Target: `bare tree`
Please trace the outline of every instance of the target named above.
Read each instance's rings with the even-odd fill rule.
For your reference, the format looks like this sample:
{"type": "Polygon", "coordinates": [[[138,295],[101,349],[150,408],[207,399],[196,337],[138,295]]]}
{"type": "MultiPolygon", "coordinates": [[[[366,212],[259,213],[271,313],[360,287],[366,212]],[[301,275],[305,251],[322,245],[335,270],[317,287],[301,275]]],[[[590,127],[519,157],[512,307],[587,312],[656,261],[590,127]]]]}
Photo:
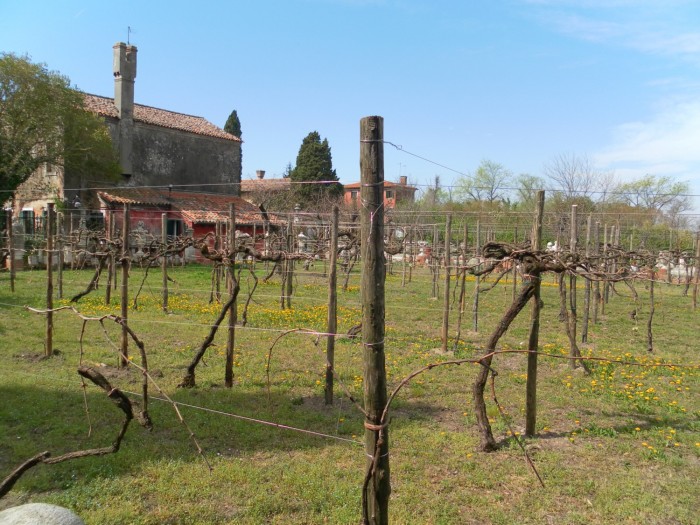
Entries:
{"type": "Polygon", "coordinates": [[[567,200],[576,197],[589,197],[603,189],[604,177],[597,171],[587,156],[580,156],[573,154],[559,154],[544,166],[544,173],[562,194],[563,199],[567,200]]]}

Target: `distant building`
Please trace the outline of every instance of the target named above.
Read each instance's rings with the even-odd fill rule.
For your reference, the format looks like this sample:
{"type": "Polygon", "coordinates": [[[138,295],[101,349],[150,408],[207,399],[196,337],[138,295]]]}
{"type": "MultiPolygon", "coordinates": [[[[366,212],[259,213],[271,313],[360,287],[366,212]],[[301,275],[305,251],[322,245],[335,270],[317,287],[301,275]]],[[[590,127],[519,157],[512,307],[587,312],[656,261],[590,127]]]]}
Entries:
{"type": "MultiPolygon", "coordinates": [[[[104,118],[119,158],[123,175],[119,187],[150,186],[179,186],[190,191],[206,191],[239,196],[241,172],[241,139],[228,133],[203,118],[133,103],[137,61],[137,46],[118,43],[113,46],[114,99],[86,93],[85,104],[87,109],[104,118]]],[[[15,195],[15,216],[39,216],[48,202],[52,202],[57,198],[68,203],[81,202],[83,207],[97,204],[92,188],[104,185],[99,174],[82,178],[54,166],[45,166],[19,187],[15,195]]]]}
{"type": "MultiPolygon", "coordinates": [[[[395,207],[398,203],[411,203],[415,201],[415,197],[416,187],[408,185],[406,176],[400,176],[398,183],[388,181],[384,181],[383,201],[385,207],[390,209],[395,207]]],[[[344,185],[344,203],[350,207],[359,207],[360,203],[360,198],[361,182],[352,183],[344,185]]]]}
{"type": "MultiPolygon", "coordinates": [[[[102,212],[106,220],[105,227],[110,228],[109,219],[113,220],[115,229],[120,230],[122,221],[124,205],[128,204],[130,208],[130,225],[132,232],[140,234],[142,245],[145,239],[160,240],[162,233],[162,214],[166,215],[166,234],[171,237],[176,236],[187,236],[198,238],[211,234],[208,241],[213,248],[217,223],[221,225],[223,235],[225,235],[229,219],[229,205],[234,204],[237,235],[243,234],[253,236],[262,235],[267,232],[278,229],[283,223],[275,216],[263,212],[258,208],[239,197],[216,193],[187,192],[157,188],[119,188],[97,192],[102,212]]],[[[197,252],[196,259],[203,262],[201,255],[197,252]]]]}
{"type": "MultiPolygon", "coordinates": [[[[289,194],[292,187],[290,178],[265,179],[265,170],[256,170],[256,179],[241,180],[240,191],[240,196],[247,201],[257,206],[261,205],[268,209],[285,204],[289,207],[290,203],[284,201],[290,201],[289,194]]],[[[292,208],[294,203],[291,203],[292,208]]]]}

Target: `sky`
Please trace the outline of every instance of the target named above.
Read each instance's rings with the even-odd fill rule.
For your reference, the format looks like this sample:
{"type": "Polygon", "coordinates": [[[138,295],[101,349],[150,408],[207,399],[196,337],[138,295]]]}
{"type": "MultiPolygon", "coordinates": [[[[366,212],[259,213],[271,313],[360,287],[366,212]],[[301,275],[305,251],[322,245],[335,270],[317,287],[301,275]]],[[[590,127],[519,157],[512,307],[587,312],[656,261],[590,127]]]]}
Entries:
{"type": "MultiPolygon", "coordinates": [[[[700,195],[700,2],[696,0],[234,0],[225,1],[125,0],[114,2],[79,0],[0,0],[0,51],[25,55],[67,76],[81,91],[113,97],[112,45],[127,40],[138,47],[138,68],[135,89],[137,103],[204,117],[221,128],[234,108],[241,121],[243,145],[243,179],[254,178],[256,170],[266,170],[266,177],[281,177],[288,163],[294,165],[301,142],[311,130],[328,139],[338,177],[345,183],[359,181],[359,125],[363,116],[378,115],[384,117],[385,179],[395,181],[404,174],[412,184],[426,189],[438,175],[444,188],[455,184],[487,159],[501,164],[515,174],[543,175],[544,167],[558,155],[587,156],[599,170],[626,182],[650,173],[689,182],[691,195],[700,195]]],[[[700,212],[700,197],[694,197],[695,211],[700,212]]]]}

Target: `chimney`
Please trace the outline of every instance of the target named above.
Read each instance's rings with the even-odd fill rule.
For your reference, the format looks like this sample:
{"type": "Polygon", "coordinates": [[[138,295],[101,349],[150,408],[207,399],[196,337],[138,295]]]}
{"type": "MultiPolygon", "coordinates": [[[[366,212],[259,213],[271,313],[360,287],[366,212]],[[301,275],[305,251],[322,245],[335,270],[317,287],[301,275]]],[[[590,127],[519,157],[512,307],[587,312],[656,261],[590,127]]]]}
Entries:
{"type": "Polygon", "coordinates": [[[119,141],[118,145],[122,175],[131,176],[132,170],[133,126],[134,108],[134,84],[136,76],[137,56],[137,47],[118,42],[113,47],[113,72],[115,83],[114,87],[115,91],[114,100],[119,120],[119,141]]]}
{"type": "Polygon", "coordinates": [[[120,119],[133,119],[134,93],[134,84],[136,76],[137,54],[137,47],[120,42],[113,46],[113,73],[115,81],[115,94],[114,99],[118,114],[120,119]]]}
{"type": "Polygon", "coordinates": [[[262,180],[264,178],[265,174],[265,170],[256,170],[256,175],[258,180],[262,180]]]}
{"type": "Polygon", "coordinates": [[[399,184],[403,186],[406,186],[407,184],[407,176],[400,176],[399,179],[399,184]]]}

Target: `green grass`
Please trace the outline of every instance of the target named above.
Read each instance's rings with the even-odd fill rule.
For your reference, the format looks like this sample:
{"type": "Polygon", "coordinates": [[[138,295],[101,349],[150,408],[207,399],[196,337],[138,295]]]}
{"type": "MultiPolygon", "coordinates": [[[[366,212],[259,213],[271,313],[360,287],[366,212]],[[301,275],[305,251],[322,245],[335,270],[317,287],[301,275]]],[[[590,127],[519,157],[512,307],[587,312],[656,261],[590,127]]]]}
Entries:
{"type": "MultiPolygon", "coordinates": [[[[32,468],[0,503],[0,508],[27,501],[53,502],[75,509],[88,524],[359,523],[364,461],[362,416],[338,387],[334,406],[323,405],[324,339],[301,333],[286,334],[272,351],[269,392],[265,364],[270,347],[285,329],[298,328],[325,331],[327,289],[323,277],[300,270],[296,278],[292,310],[279,311],[280,280],[259,285],[245,326],[236,329],[235,387],[223,388],[225,336],[223,328],[197,370],[197,388],[186,390],[175,388],[220,307],[209,303],[210,269],[198,266],[171,269],[170,312],[160,310],[160,274],[154,269],[129,316],[130,325],[145,343],[150,366],[160,387],[178,402],[208,409],[180,408],[212,468],[211,473],[169,404],[151,399],[152,433],[132,424],[118,454],[32,468]],[[230,414],[278,423],[344,439],[338,440],[259,424],[230,414]]],[[[469,393],[477,366],[439,367],[414,379],[398,396],[392,408],[390,434],[392,489],[390,512],[392,523],[545,523],[568,524],[697,523],[700,412],[698,368],[662,367],[661,363],[698,364],[700,314],[676,286],[656,286],[655,353],[646,353],[647,292],[641,283],[638,320],[628,317],[634,305],[630,297],[613,295],[598,325],[592,326],[583,354],[641,364],[591,363],[591,376],[570,369],[566,361],[540,357],[537,436],[524,442],[546,485],[541,489],[509,432],[524,431],[525,355],[505,354],[495,358],[497,396],[509,415],[510,425],[503,421],[489,399],[489,413],[501,449],[491,454],[475,452],[478,441],[469,393]]],[[[120,426],[120,414],[98,388],[87,388],[91,434],[78,375],[80,320],[68,311],[55,314],[54,346],[61,354],[43,360],[44,317],[18,307],[25,304],[40,308],[45,304],[45,272],[19,272],[15,295],[9,292],[8,274],[0,274],[0,357],[4,363],[0,377],[0,478],[31,455],[48,449],[53,454],[111,444],[120,426]]],[[[442,300],[430,299],[430,273],[419,268],[405,288],[399,274],[387,276],[386,354],[390,388],[422,365],[453,358],[436,352],[441,345],[442,300]]],[[[512,285],[506,283],[481,296],[479,333],[472,332],[471,309],[467,308],[455,357],[473,358],[509,303],[512,285]]],[[[117,371],[115,353],[98,323],[90,323],[84,335],[84,362],[101,368],[115,386],[129,392],[141,392],[138,371],[117,371]]],[[[567,354],[567,338],[559,321],[557,289],[549,281],[543,288],[541,351],[559,355],[567,354]]],[[[362,399],[361,344],[343,339],[336,343],[337,369],[349,392],[362,399]]],[[[354,274],[348,292],[339,292],[341,333],[360,321],[359,274],[354,274]]],[[[109,306],[104,306],[104,287],[77,303],[86,315],[119,314],[118,292],[109,306]]],[[[523,312],[500,343],[505,350],[526,347],[530,312],[523,312]]],[[[82,290],[92,274],[87,271],[65,271],[64,297],[82,290]]],[[[132,298],[144,274],[133,268],[130,284],[132,298]]],[[[118,345],[120,327],[106,323],[109,338],[118,345]]],[[[467,305],[473,301],[473,281],[467,282],[467,305]]],[[[456,332],[457,311],[451,313],[451,338],[456,332]]],[[[579,291],[579,311],[583,305],[583,287],[579,291]]]]}

